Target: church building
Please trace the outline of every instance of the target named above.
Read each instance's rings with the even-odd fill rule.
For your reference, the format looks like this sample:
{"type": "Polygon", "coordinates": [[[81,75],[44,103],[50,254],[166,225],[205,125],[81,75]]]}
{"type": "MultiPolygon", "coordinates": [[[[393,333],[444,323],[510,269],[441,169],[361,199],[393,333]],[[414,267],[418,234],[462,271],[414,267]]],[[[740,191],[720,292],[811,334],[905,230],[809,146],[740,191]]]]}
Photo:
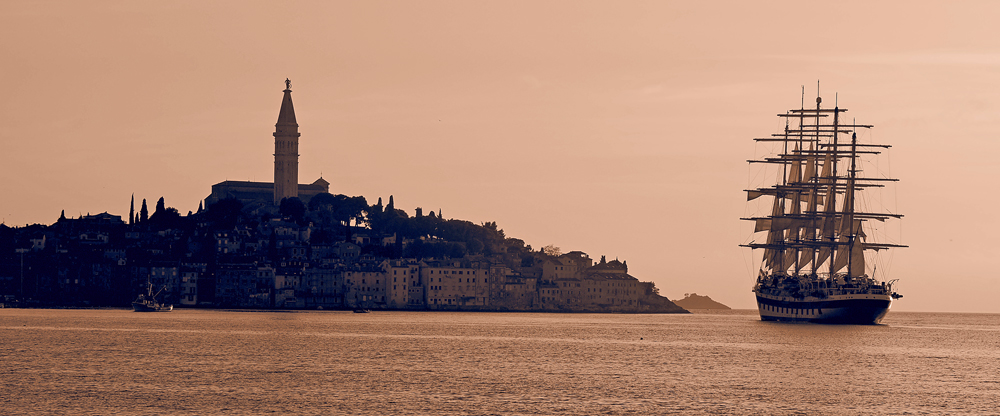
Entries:
{"type": "Polygon", "coordinates": [[[329,192],[329,183],[321,177],[310,184],[298,184],[298,142],[300,136],[291,97],[290,81],[286,79],[286,85],[274,133],[274,182],[228,181],[221,182],[212,186],[212,193],[205,200],[206,207],[225,198],[236,198],[245,205],[252,204],[273,203],[276,207],[283,198],[297,197],[306,203],[314,196],[320,193],[329,192]]]}

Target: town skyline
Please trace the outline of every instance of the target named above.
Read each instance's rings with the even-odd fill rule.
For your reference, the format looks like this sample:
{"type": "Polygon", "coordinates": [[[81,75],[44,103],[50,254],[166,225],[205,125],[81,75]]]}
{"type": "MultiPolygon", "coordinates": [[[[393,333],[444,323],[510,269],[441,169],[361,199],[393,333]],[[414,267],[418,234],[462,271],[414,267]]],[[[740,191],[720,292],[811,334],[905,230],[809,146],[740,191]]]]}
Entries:
{"type": "Polygon", "coordinates": [[[283,79],[293,80],[300,136],[300,177],[328,179],[331,193],[374,199],[394,195],[397,207],[412,214],[417,207],[477,223],[491,221],[535,247],[548,245],[627,259],[635,277],[655,283],[670,300],[695,291],[734,308],[754,308],[752,287],[757,267],[737,245],[745,240],[746,160],[755,157],[752,139],[780,131],[773,115],[799,106],[803,85],[807,102],[816,95],[816,80],[826,103],[837,101],[892,149],[892,175],[900,179],[898,202],[907,248],[894,252],[890,277],[900,279],[895,311],[998,312],[991,300],[1000,288],[992,269],[999,244],[982,236],[999,225],[988,209],[998,201],[978,184],[997,177],[1000,94],[995,89],[1000,49],[989,17],[999,10],[993,3],[974,2],[958,8],[924,2],[904,10],[889,4],[848,3],[836,9],[793,3],[715,6],[678,3],[480,3],[301,3],[292,8],[263,4],[229,7],[224,4],[10,3],[0,6],[8,93],[2,98],[3,144],[0,221],[11,227],[32,223],[52,224],[64,209],[68,217],[105,211],[124,216],[132,193],[151,202],[162,196],[182,213],[196,210],[214,183],[230,180],[271,181],[273,132],[283,79]]]}

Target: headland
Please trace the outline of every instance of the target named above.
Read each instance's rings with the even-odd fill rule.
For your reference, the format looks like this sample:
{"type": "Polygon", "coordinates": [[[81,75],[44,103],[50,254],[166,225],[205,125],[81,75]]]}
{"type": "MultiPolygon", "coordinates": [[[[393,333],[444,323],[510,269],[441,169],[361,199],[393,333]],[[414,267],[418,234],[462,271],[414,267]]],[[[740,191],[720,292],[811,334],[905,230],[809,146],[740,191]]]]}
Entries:
{"type": "Polygon", "coordinates": [[[144,198],[137,212],[133,195],[127,219],[107,212],[68,219],[64,214],[52,225],[0,226],[0,303],[18,306],[125,306],[151,286],[161,293],[159,302],[180,307],[278,309],[354,309],[656,313],[687,313],[662,295],[654,284],[631,276],[625,260],[594,260],[581,250],[564,253],[552,244],[536,249],[519,238],[509,237],[495,223],[443,218],[442,211],[425,213],[419,206],[412,214],[397,208],[392,195],[371,205],[365,197],[330,193],[331,184],[322,177],[309,184],[298,184],[298,126],[291,97],[291,82],[286,80],[274,136],[274,182],[218,182],[198,210],[183,215],[160,198],[151,214],[144,198]]]}

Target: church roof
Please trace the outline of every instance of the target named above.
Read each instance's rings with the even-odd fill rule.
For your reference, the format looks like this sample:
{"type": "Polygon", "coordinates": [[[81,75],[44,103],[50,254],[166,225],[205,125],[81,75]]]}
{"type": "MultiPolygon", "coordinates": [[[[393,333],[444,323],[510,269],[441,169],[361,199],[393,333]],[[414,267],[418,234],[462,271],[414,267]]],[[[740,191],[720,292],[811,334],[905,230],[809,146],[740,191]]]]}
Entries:
{"type": "Polygon", "coordinates": [[[297,124],[292,101],[291,96],[290,81],[286,80],[286,87],[282,101],[277,122],[276,125],[293,125],[297,127],[297,124]]]}

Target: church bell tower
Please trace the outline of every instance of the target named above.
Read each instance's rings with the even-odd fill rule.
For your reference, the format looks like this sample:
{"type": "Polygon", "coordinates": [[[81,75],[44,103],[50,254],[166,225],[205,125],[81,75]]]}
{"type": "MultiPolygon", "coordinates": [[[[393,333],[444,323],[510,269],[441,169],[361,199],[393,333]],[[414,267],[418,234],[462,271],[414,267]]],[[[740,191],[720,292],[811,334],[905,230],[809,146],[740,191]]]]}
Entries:
{"type": "Polygon", "coordinates": [[[274,163],[274,204],[278,206],[283,198],[298,197],[298,142],[300,135],[294,112],[291,96],[290,80],[286,79],[286,87],[280,109],[275,131],[273,135],[275,140],[274,163]]]}

